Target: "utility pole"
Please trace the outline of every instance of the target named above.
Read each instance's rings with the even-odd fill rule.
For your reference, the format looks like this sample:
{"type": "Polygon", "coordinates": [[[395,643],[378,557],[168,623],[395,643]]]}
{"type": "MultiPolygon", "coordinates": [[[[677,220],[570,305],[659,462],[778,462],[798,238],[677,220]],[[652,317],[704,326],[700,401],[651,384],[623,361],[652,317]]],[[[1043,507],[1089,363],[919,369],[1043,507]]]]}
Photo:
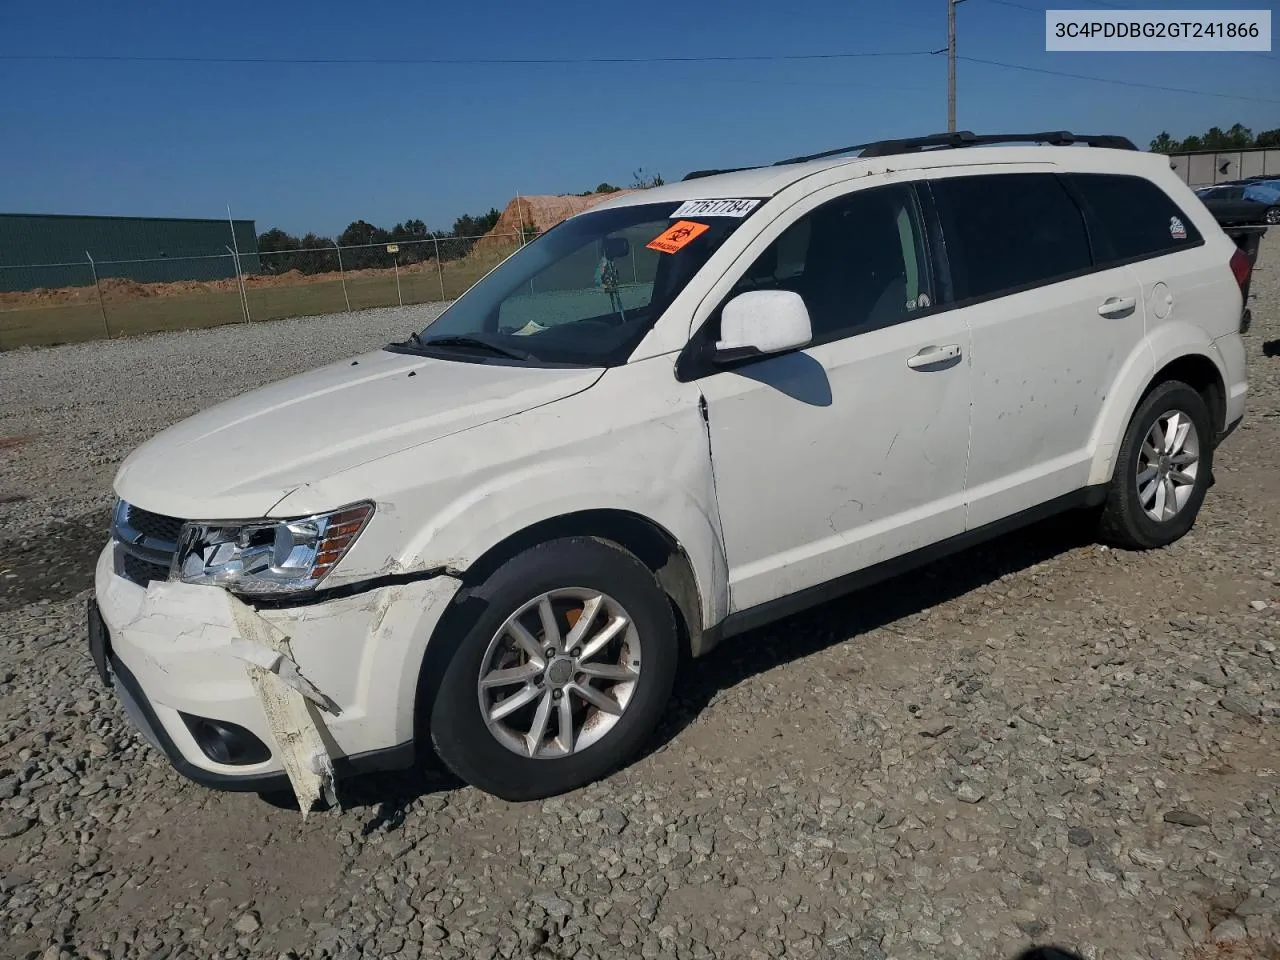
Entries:
{"type": "Polygon", "coordinates": [[[947,47],[948,65],[948,132],[953,134],[956,130],[956,7],[965,0],[947,0],[948,12],[948,43],[947,47]]]}

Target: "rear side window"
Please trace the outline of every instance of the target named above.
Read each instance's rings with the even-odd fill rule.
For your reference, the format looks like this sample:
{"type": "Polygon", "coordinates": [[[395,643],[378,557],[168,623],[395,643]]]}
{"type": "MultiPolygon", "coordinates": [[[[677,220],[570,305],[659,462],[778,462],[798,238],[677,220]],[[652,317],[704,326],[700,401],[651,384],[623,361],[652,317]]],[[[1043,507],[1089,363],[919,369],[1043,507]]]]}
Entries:
{"type": "Polygon", "coordinates": [[[957,301],[963,302],[990,298],[1085,273],[1093,267],[1089,241],[1080,208],[1053,174],[1026,173],[971,176],[933,180],[930,184],[943,225],[957,301]]]}
{"type": "MultiPolygon", "coordinates": [[[[1087,208],[1095,234],[1096,253],[1101,267],[1153,257],[1199,245],[1202,241],[1201,235],[1182,209],[1157,185],[1142,177],[1125,175],[1072,173],[1066,175],[1073,188],[1077,190],[1087,208]]],[[[1213,198],[1220,199],[1224,196],[1215,191],[1213,198]]]]}

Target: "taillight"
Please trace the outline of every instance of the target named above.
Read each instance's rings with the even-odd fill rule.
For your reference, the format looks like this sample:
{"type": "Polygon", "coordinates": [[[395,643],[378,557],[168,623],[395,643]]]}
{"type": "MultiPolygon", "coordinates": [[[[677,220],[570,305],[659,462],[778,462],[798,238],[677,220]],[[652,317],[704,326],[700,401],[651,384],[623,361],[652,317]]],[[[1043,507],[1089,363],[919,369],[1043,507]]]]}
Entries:
{"type": "Polygon", "coordinates": [[[1238,329],[1241,334],[1247,333],[1251,326],[1252,316],[1247,304],[1248,296],[1248,290],[1252,267],[1249,256],[1241,249],[1237,248],[1230,258],[1229,265],[1242,294],[1242,310],[1238,329]]]}
{"type": "Polygon", "coordinates": [[[1243,294],[1249,283],[1252,267],[1249,257],[1241,249],[1237,248],[1232,255],[1229,262],[1230,268],[1243,294]]]}

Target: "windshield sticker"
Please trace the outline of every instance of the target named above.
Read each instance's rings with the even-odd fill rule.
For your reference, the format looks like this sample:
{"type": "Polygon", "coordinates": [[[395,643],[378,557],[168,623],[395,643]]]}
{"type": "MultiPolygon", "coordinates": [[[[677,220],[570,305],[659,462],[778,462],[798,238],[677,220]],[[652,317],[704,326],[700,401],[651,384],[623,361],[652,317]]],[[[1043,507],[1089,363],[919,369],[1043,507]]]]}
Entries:
{"type": "Polygon", "coordinates": [[[709,225],[685,220],[681,220],[673,225],[645,246],[661,253],[674,254],[710,229],[709,225]]]}
{"type": "Polygon", "coordinates": [[[711,199],[707,200],[691,200],[685,202],[669,215],[671,219],[695,216],[703,217],[720,216],[740,218],[744,217],[760,203],[760,199],[711,199]]]}
{"type": "Polygon", "coordinates": [[[1172,238],[1181,240],[1186,238],[1187,234],[1184,224],[1176,215],[1170,218],[1170,233],[1172,238]]]}

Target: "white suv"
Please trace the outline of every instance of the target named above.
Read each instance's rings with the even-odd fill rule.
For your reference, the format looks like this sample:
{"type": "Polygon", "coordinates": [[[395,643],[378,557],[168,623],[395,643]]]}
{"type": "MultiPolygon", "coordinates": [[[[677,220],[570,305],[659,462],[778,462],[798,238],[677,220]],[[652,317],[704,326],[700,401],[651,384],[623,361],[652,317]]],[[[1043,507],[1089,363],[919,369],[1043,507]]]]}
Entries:
{"type": "Polygon", "coordinates": [[[707,175],[618,198],[564,222],[511,256],[411,339],[249,392],[174,426],[136,450],[119,469],[113,539],[101,555],[89,614],[92,655],[140,727],[183,774],[212,787],[265,791],[292,785],[307,809],[337,775],[414,764],[431,748],[465,781],[507,799],[533,799],[584,785],[634,755],[662,717],[682,655],[699,656],[742,631],[1058,510],[1093,507],[1105,539],[1134,549],[1165,546],[1191,528],[1211,480],[1214,447],[1242,419],[1247,389],[1241,326],[1249,263],[1162,156],[1139,153],[1123,138],[1043,134],[992,138],[962,134],[876,144],[758,168],[707,175]]]}

